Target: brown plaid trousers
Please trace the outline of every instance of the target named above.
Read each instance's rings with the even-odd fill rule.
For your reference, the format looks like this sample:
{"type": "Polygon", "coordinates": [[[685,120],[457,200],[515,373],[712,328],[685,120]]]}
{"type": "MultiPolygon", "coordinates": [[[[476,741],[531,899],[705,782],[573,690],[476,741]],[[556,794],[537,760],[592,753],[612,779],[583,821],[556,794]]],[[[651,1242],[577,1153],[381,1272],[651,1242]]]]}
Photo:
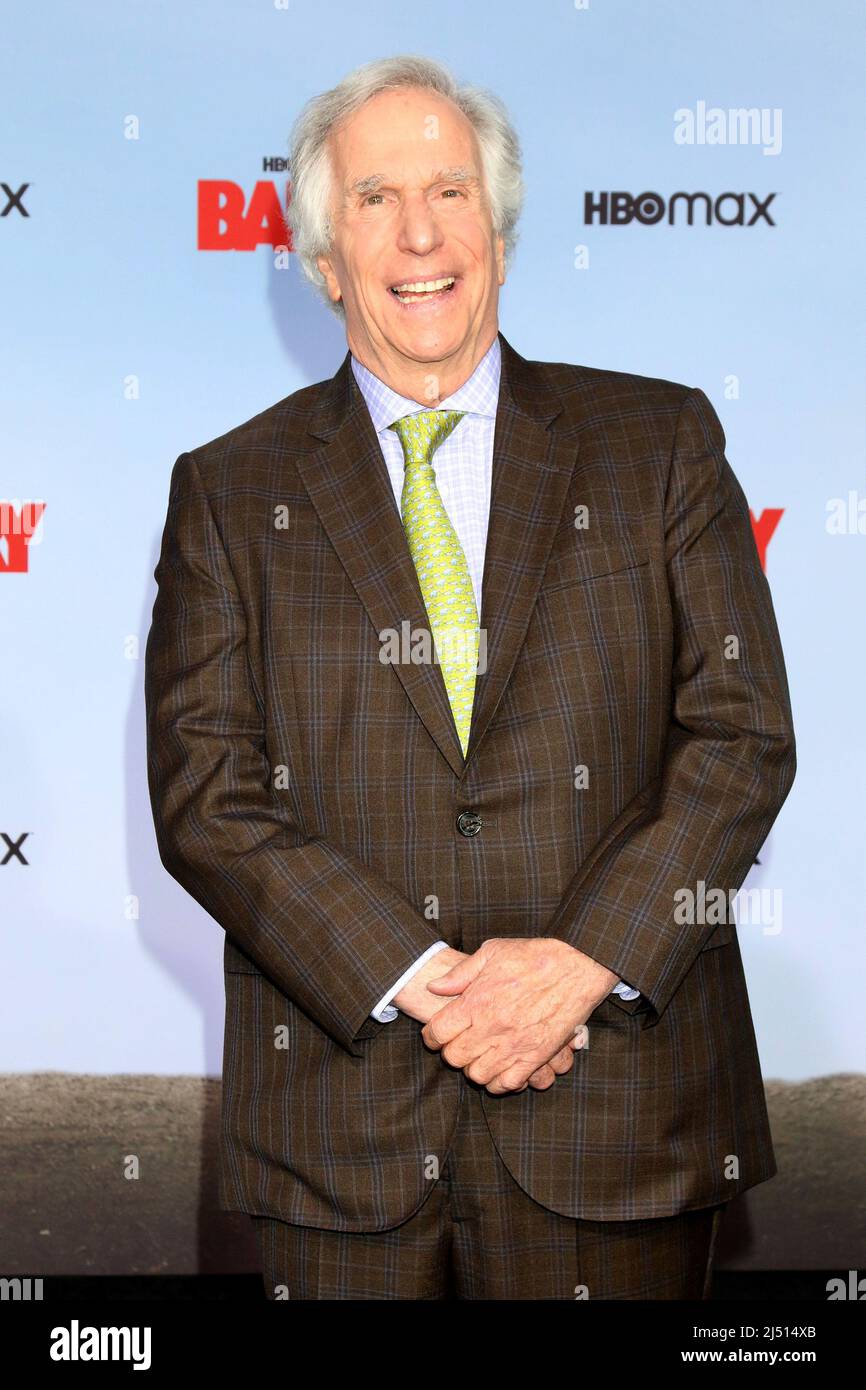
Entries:
{"type": "Polygon", "coordinates": [[[383,663],[381,633],[425,630],[423,602],[377,439],[347,356],[332,379],[300,390],[223,436],[177,458],[172,475],[146,659],[148,773],[159,851],[166,868],[225,930],[226,1005],[220,1193],[223,1207],[327,1231],[384,1232],[411,1217],[430,1193],[429,1164],[447,1161],[465,1078],[424,1047],[411,1017],[380,1025],[368,1015],[388,986],[437,938],[470,953],[488,936],[561,936],[642,991],[638,1002],[609,997],[591,1015],[589,1046],[549,1091],[479,1098],[496,1150],[517,1185],[550,1212],[597,1222],[642,1221],[717,1205],[777,1171],[735,923],[678,923],[675,893],[741,886],[794,780],[795,746],[783,653],[742,490],[725,458],[723,429],[703,392],[663,380],[523,359],[501,335],[502,368],[481,618],[487,637],[487,672],[478,676],[467,760],[463,760],[438,664],[383,663]],[[455,824],[464,808],[480,814],[481,832],[467,839],[455,824]]]}
{"type": "Polygon", "coordinates": [[[261,1257],[265,1297],[271,1300],[700,1300],[712,1297],[712,1258],[726,1203],[660,1218],[600,1222],[562,1216],[537,1203],[525,1193],[499,1158],[482,1108],[482,1088],[470,1082],[463,1086],[456,1134],[440,1173],[428,1181],[426,1198],[418,1210],[398,1226],[377,1232],[344,1232],[297,1225],[261,1215],[252,1217],[261,1257]]]}

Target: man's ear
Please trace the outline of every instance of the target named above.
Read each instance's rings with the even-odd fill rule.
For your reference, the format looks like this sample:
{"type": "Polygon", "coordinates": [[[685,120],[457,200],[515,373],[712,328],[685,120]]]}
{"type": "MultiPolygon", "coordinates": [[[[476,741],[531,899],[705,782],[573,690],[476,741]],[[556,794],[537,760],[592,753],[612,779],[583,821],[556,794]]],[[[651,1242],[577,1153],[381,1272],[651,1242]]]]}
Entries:
{"type": "Polygon", "coordinates": [[[505,269],[505,245],[504,240],[501,236],[497,236],[496,241],[496,258],[498,277],[498,283],[501,285],[505,283],[506,276],[505,269]]]}
{"type": "Polygon", "coordinates": [[[317,267],[326,280],[329,297],[335,302],[339,301],[342,297],[335,271],[329,258],[324,255],[319,255],[316,260],[317,267]]]}

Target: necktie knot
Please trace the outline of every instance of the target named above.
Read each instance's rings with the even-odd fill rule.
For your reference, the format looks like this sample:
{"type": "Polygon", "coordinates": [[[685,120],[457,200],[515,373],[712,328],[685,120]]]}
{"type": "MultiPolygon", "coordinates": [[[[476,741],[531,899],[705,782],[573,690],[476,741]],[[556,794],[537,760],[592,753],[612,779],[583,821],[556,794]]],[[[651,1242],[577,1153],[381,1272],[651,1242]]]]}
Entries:
{"type": "Polygon", "coordinates": [[[403,450],[405,464],[416,463],[431,464],[433,454],[453,430],[466,412],[431,410],[402,417],[389,426],[399,437],[403,450]]]}

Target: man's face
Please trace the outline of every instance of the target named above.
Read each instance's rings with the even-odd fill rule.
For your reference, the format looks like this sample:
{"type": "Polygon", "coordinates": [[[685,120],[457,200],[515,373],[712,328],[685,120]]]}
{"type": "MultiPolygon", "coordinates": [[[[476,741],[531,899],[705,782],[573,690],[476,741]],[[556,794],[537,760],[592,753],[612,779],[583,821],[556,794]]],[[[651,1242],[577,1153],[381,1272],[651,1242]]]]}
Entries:
{"type": "Polygon", "coordinates": [[[348,343],[356,358],[385,378],[397,382],[420,367],[433,370],[441,363],[449,376],[469,374],[497,331],[498,288],[504,281],[504,240],[494,235],[473,127],[453,103],[429,91],[409,88],[378,94],[350,117],[331,139],[333,245],[328,255],[317,259],[333,300],[343,299],[348,343]],[[425,291],[419,287],[440,281],[447,283],[425,291]],[[415,286],[398,294],[395,287],[415,286]]]}

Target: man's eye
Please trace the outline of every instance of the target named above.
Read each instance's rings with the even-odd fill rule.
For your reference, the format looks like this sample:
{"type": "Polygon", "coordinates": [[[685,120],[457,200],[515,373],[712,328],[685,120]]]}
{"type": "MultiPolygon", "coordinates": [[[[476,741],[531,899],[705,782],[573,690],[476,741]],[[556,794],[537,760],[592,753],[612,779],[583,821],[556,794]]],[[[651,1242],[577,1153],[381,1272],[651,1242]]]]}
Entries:
{"type": "Polygon", "coordinates": [[[443,190],[443,197],[450,194],[455,194],[459,197],[463,197],[463,190],[456,188],[451,188],[443,190]]]}
{"type": "Polygon", "coordinates": [[[365,197],[364,201],[365,205],[369,203],[371,199],[376,198],[381,199],[382,195],[379,193],[373,193],[365,197]]]}

